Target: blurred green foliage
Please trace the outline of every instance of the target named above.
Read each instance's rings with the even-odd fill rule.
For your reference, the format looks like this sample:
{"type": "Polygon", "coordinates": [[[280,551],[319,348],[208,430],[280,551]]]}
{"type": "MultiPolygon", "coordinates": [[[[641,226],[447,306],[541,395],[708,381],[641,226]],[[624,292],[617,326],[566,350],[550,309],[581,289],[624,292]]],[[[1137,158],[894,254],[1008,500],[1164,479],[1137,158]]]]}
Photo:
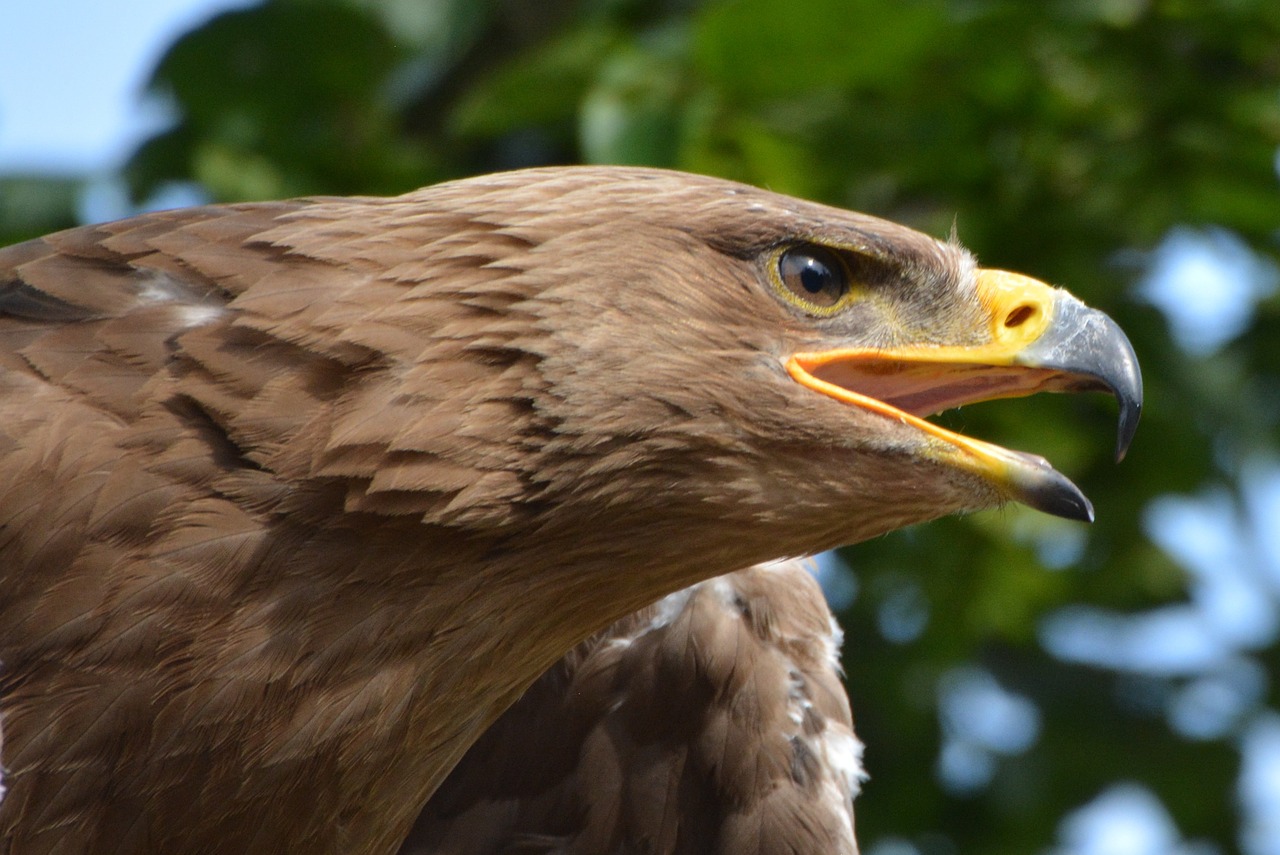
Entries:
{"type": "MultiPolygon", "coordinates": [[[[1280,407],[1280,297],[1263,301],[1248,331],[1213,357],[1193,359],[1176,346],[1160,313],[1132,296],[1147,253],[1173,224],[1217,224],[1237,232],[1258,252],[1274,256],[1280,216],[1275,157],[1280,140],[1280,5],[1270,0],[1057,0],[1041,3],[988,0],[539,0],[278,0],[221,16],[179,40],[156,69],[152,89],[175,105],[176,123],[141,147],[125,171],[133,195],[143,201],[172,182],[198,181],[216,201],[341,193],[392,193],[466,174],[549,163],[642,163],[716,174],[884,216],[941,236],[952,229],[986,262],[1058,282],[1111,313],[1128,331],[1146,367],[1148,408],[1132,454],[1119,468],[1110,459],[1114,411],[1103,399],[1051,397],[974,407],[950,417],[968,433],[1044,453],[1094,498],[1100,521],[1088,530],[1018,509],[941,522],[847,550],[861,589],[844,616],[849,682],[873,778],[857,806],[864,851],[888,836],[911,840],[921,852],[1025,855],[1052,846],[1060,819],[1115,780],[1139,780],[1166,802],[1183,833],[1238,852],[1234,736],[1189,742],[1169,728],[1158,701],[1179,679],[1135,676],[1062,663],[1042,649],[1037,629],[1047,613],[1072,602],[1131,612],[1184,597],[1184,570],[1143,535],[1142,513],[1153,496],[1221,485],[1234,492],[1250,456],[1276,447],[1280,407]],[[1039,707],[1043,726],[1033,748],[1000,760],[990,784],[963,793],[942,785],[934,773],[941,741],[936,688],[944,673],[976,663],[1039,707]],[[929,615],[917,636],[891,640],[881,627],[886,608],[906,596],[929,615]],[[1049,570],[1042,559],[1055,545],[1070,547],[1069,567],[1049,570]]],[[[17,238],[66,224],[68,187],[48,186],[48,204],[20,204],[20,190],[0,193],[0,231],[17,238]]],[[[1276,683],[1280,652],[1274,645],[1255,654],[1276,683]]]]}
{"type": "Polygon", "coordinates": [[[77,202],[81,191],[80,182],[72,178],[48,178],[36,176],[0,176],[0,246],[76,225],[77,202]]]}

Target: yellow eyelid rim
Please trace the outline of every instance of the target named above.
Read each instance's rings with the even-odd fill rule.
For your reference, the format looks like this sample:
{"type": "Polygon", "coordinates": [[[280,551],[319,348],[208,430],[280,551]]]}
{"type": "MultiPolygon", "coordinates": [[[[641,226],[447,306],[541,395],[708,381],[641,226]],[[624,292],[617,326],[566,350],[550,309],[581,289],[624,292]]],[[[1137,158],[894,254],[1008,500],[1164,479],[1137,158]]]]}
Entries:
{"type": "Polygon", "coordinates": [[[811,240],[800,240],[778,246],[769,255],[768,270],[771,283],[775,291],[788,303],[811,315],[822,318],[835,316],[862,297],[849,267],[844,258],[844,253],[851,250],[811,240]],[[779,269],[780,257],[786,252],[803,246],[814,246],[828,251],[835,257],[845,274],[848,290],[833,306],[826,307],[807,301],[790,291],[781,280],[779,269]]]}

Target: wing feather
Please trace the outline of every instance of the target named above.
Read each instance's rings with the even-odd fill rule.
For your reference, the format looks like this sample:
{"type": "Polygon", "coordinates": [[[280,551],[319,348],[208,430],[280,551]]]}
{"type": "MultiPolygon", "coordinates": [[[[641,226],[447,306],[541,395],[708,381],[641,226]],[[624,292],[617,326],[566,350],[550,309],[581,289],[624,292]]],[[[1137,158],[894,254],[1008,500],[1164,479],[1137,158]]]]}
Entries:
{"type": "Polygon", "coordinates": [[[801,561],[760,566],[700,583],[622,620],[583,643],[547,672],[472,748],[427,805],[399,855],[485,855],[516,852],[552,852],[576,855],[730,853],[855,855],[852,802],[861,781],[861,754],[836,658],[840,635],[817,585],[801,561]]]}

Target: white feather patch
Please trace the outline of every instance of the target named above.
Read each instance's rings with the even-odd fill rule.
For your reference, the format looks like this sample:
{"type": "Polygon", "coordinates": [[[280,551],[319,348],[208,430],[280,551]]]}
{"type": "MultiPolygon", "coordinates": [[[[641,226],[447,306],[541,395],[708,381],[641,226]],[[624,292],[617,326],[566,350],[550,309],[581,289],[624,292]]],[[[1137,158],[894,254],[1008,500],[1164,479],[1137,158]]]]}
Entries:
{"type": "Polygon", "coordinates": [[[222,305],[208,302],[208,298],[194,291],[187,285],[167,275],[156,273],[139,279],[136,286],[136,295],[139,303],[145,305],[172,305],[179,323],[184,329],[209,323],[222,315],[225,309],[222,305]]]}
{"type": "Polygon", "coordinates": [[[649,624],[641,630],[639,634],[663,628],[676,620],[683,611],[693,593],[701,585],[695,585],[677,591],[664,597],[655,604],[653,617],[649,624]]]}
{"type": "Polygon", "coordinates": [[[201,305],[188,305],[178,309],[177,314],[181,324],[188,328],[202,325],[212,322],[223,314],[223,309],[217,306],[201,305]]]}

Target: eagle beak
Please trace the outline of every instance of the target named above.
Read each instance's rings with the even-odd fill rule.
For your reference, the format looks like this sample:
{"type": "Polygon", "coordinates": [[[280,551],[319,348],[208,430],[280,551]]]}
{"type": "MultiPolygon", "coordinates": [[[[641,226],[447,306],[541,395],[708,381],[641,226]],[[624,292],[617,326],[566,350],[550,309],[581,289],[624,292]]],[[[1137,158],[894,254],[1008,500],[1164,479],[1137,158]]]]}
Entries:
{"type": "Polygon", "coordinates": [[[1136,429],[1142,403],[1142,383],[1135,353],[1125,334],[1108,316],[1086,306],[1069,293],[1024,276],[1003,271],[980,270],[976,282],[978,298],[987,313],[988,333],[983,343],[971,346],[915,345],[893,348],[850,348],[791,355],[785,363],[791,377],[809,389],[912,426],[934,439],[923,454],[937,462],[978,474],[1006,497],[1047,513],[1092,522],[1093,506],[1079,489],[1041,457],[1007,449],[949,431],[924,419],[929,415],[977,401],[1024,396],[1043,391],[1106,391],[1120,403],[1116,458],[1122,460],[1136,429]]]}

